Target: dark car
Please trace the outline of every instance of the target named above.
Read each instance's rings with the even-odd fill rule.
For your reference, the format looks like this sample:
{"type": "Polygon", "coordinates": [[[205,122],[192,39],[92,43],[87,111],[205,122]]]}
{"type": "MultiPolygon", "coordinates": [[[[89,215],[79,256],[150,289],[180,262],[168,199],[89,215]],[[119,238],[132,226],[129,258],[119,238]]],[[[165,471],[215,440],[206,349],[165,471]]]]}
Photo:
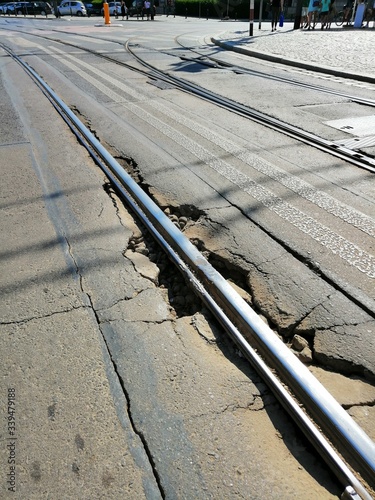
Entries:
{"type": "Polygon", "coordinates": [[[137,16],[142,16],[143,10],[143,6],[144,4],[142,0],[133,0],[133,1],[128,9],[128,14],[130,17],[137,16]]]}
{"type": "Polygon", "coordinates": [[[102,16],[102,3],[85,3],[87,14],[88,17],[93,16],[102,16]]]}
{"type": "Polygon", "coordinates": [[[16,2],[12,4],[10,2],[7,6],[6,14],[24,15],[40,15],[45,16],[53,14],[53,10],[50,4],[46,2],[40,2],[16,2]]]}

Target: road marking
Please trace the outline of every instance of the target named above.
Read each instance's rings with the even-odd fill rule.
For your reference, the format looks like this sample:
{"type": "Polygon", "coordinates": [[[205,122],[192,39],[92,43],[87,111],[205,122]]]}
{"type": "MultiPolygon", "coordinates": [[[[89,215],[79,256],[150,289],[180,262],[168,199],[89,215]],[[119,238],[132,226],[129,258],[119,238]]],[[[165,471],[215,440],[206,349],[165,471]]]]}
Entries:
{"type": "MultiPolygon", "coordinates": [[[[192,153],[200,160],[267,207],[279,216],[362,272],[371,278],[375,278],[375,257],[336,233],[310,216],[286,202],[227,163],[221,160],[206,149],[179,132],[167,122],[153,116],[136,103],[129,102],[125,95],[120,95],[92,77],[73,63],[59,58],[59,62],[63,63],[79,74],[83,78],[116,102],[124,103],[126,107],[162,133],[192,153]]],[[[157,110],[203,136],[238,158],[245,161],[252,167],[264,172],[268,171],[285,185],[293,184],[288,180],[291,176],[265,161],[250,154],[234,143],[191,120],[162,105],[159,101],[155,104],[151,94],[141,93],[137,90],[132,88],[128,83],[124,84],[100,70],[58,49],[49,47],[53,50],[75,62],[134,98],[141,102],[146,102],[157,110]]],[[[308,184],[293,176],[293,181],[306,199],[314,199],[313,195],[320,193],[316,200],[329,208],[329,202],[334,201],[335,208],[330,212],[353,225],[365,223],[361,229],[367,231],[374,231],[375,221],[317,190],[308,184]],[[341,213],[341,207],[345,207],[346,215],[341,213]],[[345,219],[353,216],[353,222],[345,219]]]]}

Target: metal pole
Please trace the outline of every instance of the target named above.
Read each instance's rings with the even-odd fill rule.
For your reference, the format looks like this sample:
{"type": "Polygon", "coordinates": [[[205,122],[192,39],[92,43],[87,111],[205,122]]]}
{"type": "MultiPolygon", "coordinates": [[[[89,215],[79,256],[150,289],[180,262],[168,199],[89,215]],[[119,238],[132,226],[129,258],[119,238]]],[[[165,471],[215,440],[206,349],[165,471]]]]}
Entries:
{"type": "Polygon", "coordinates": [[[254,0],[250,0],[250,9],[249,18],[250,22],[249,27],[249,36],[253,36],[253,29],[254,11],[254,0]]]}
{"type": "Polygon", "coordinates": [[[294,29],[299,29],[301,25],[302,9],[302,0],[297,0],[295,17],[294,26],[293,30],[294,29]]]}
{"type": "Polygon", "coordinates": [[[261,29],[262,16],[263,8],[263,0],[260,0],[259,17],[259,24],[258,29],[261,29]]]}
{"type": "Polygon", "coordinates": [[[353,7],[352,14],[351,18],[350,23],[353,24],[355,15],[356,8],[357,4],[357,0],[355,0],[354,3],[353,7]]]}

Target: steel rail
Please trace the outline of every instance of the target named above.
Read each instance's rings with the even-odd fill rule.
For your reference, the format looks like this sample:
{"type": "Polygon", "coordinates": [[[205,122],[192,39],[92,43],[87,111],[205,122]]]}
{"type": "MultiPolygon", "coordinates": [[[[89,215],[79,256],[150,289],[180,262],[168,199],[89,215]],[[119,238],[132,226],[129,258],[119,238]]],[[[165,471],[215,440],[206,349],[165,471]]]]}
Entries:
{"type": "MultiPolygon", "coordinates": [[[[220,69],[221,67],[239,74],[243,74],[251,76],[254,76],[287,84],[293,86],[301,87],[310,90],[345,98],[353,102],[370,107],[375,107],[375,100],[363,98],[348,93],[342,92],[324,87],[324,86],[301,82],[293,79],[275,75],[271,75],[263,72],[246,68],[221,61],[215,57],[209,56],[203,56],[204,58],[214,62],[215,63],[215,67],[220,69]]],[[[191,58],[182,56],[178,56],[180,59],[190,61],[197,63],[204,64],[202,59],[191,58]]]]}
{"type": "MultiPolygon", "coordinates": [[[[191,93],[216,104],[226,109],[237,113],[275,130],[286,134],[294,138],[321,150],[332,154],[342,159],[350,162],[362,168],[375,172],[375,160],[371,157],[355,152],[349,149],[310,133],[265,114],[252,109],[247,106],[238,103],[230,99],[223,97],[192,83],[166,73],[156,68],[138,57],[130,47],[127,41],[125,47],[139,63],[145,66],[155,73],[159,79],[174,85],[181,90],[191,93]]],[[[349,99],[353,97],[345,94],[337,94],[349,99]]],[[[372,101],[366,101],[367,104],[374,105],[372,101]]],[[[357,101],[360,102],[360,97],[357,101]]]]}
{"type": "MultiPolygon", "coordinates": [[[[175,40],[181,48],[185,48],[199,57],[195,58],[191,58],[174,54],[164,50],[158,51],[183,60],[192,61],[199,64],[213,66],[212,64],[207,64],[205,60],[213,61],[216,68],[230,69],[234,72],[242,74],[246,74],[280,82],[304,88],[345,98],[353,102],[370,107],[375,107],[375,100],[363,98],[350,94],[331,89],[324,86],[301,82],[293,79],[276,75],[272,75],[256,70],[250,69],[224,62],[217,58],[212,56],[208,56],[182,44],[176,36],[175,40]]],[[[33,33],[27,33],[31,36],[73,47],[92,54],[128,68],[135,71],[145,74],[145,73],[129,64],[125,63],[103,53],[69,42],[33,33]]],[[[123,43],[110,39],[103,39],[101,40],[122,45],[123,43]]],[[[25,34],[25,30],[18,30],[13,27],[11,29],[25,34]]],[[[80,35],[89,38],[96,38],[86,34],[80,35]]]]}
{"type": "MultiPolygon", "coordinates": [[[[328,88],[321,85],[306,83],[282,76],[265,73],[261,71],[247,68],[223,61],[216,57],[204,54],[198,51],[185,46],[177,39],[183,35],[180,36],[175,38],[176,43],[199,56],[199,59],[179,56],[182,60],[190,60],[201,64],[205,64],[204,60],[206,59],[215,63],[219,68],[221,67],[234,72],[276,81],[304,88],[345,98],[353,102],[371,107],[375,107],[375,100],[363,98],[328,88]]],[[[225,46],[219,45],[225,52],[227,50],[225,46]]],[[[211,42],[215,45],[215,40],[211,37],[211,42]]]]}
{"type": "Polygon", "coordinates": [[[212,37],[212,43],[226,50],[231,50],[250,57],[255,57],[259,59],[262,59],[286,66],[287,65],[294,67],[302,68],[305,70],[342,78],[354,80],[373,84],[375,80],[371,74],[363,75],[356,73],[351,73],[347,70],[333,70],[327,67],[322,67],[317,68],[313,65],[308,63],[304,63],[300,61],[294,61],[290,59],[288,60],[284,59],[280,56],[268,54],[264,54],[261,52],[256,52],[256,54],[250,54],[248,50],[238,47],[235,49],[226,42],[221,40],[217,40],[212,37]]]}
{"type": "Polygon", "coordinates": [[[176,252],[159,232],[125,188],[126,184],[120,179],[115,176],[110,168],[100,160],[95,152],[87,142],[70,122],[67,116],[55,105],[59,112],[78,138],[88,150],[91,156],[103,171],[120,198],[125,202],[136,215],[182,274],[190,285],[220,323],[251,365],[268,386],[280,403],[289,414],[330,468],[345,489],[342,498],[346,498],[346,494],[350,500],[372,500],[370,495],[323,435],[317,428],[311,420],[281,383],[271,370],[230,320],[223,310],[218,305],[206,289],[176,252]]]}
{"type": "Polygon", "coordinates": [[[223,310],[215,301],[206,289],[176,252],[159,232],[125,188],[121,180],[116,177],[108,167],[100,162],[90,146],[86,146],[94,159],[107,176],[119,196],[133,211],[183,275],[186,280],[220,323],[251,365],[272,391],[280,403],[289,414],[330,468],[344,488],[344,495],[348,493],[350,500],[356,500],[360,498],[364,500],[372,500],[370,495],[323,435],[317,428],[291,395],[285,388],[262,359],[230,320],[223,310]]]}
{"type": "Polygon", "coordinates": [[[295,139],[327,153],[365,169],[371,172],[375,173],[375,159],[371,157],[361,154],[339,145],[331,141],[327,140],[270,116],[212,92],[205,89],[197,85],[166,73],[154,67],[140,58],[129,46],[129,42],[125,42],[125,48],[139,63],[148,68],[161,80],[174,85],[178,88],[215,104],[227,110],[229,110],[274,130],[285,134],[295,139]]]}
{"type": "MultiPolygon", "coordinates": [[[[140,58],[130,49],[128,40],[124,45],[126,49],[139,63],[148,68],[151,73],[147,73],[126,63],[117,60],[111,56],[88,49],[69,42],[53,39],[55,42],[74,47],[130,69],[130,70],[139,72],[151,78],[156,78],[172,85],[181,90],[204,99],[209,102],[212,102],[221,107],[269,128],[289,136],[310,146],[332,155],[375,174],[375,159],[347,148],[332,141],[327,140],[289,124],[229,99],[214,93],[192,83],[166,73],[154,67],[140,58]]],[[[352,100],[354,97],[345,94],[338,94],[352,100]]],[[[31,35],[50,40],[51,38],[33,34],[31,35]]],[[[356,101],[361,102],[359,97],[356,101]]]]}
{"type": "Polygon", "coordinates": [[[371,487],[375,486],[375,444],[322,385],[240,296],[157,206],[112,156],[106,151],[95,137],[31,67],[8,49],[5,50],[21,65],[65,117],[75,127],[97,155],[104,162],[134,200],[151,223],[180,258],[192,269],[192,273],[210,293],[212,298],[227,317],[260,352],[267,362],[279,372],[280,376],[319,424],[352,466],[357,467],[358,471],[371,487]]]}

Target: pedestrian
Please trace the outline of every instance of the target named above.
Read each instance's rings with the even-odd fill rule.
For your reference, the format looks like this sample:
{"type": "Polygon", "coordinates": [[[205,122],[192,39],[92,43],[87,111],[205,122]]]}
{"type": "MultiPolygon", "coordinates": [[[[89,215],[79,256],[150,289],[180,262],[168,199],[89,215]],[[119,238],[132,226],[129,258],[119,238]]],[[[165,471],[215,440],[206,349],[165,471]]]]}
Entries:
{"type": "Polygon", "coordinates": [[[121,13],[122,19],[123,21],[126,15],[127,11],[126,5],[124,0],[122,0],[121,3],[121,13]]]}
{"type": "Polygon", "coordinates": [[[151,4],[149,0],[145,0],[144,3],[144,8],[147,18],[148,21],[150,18],[151,4]]]}
{"type": "Polygon", "coordinates": [[[331,0],[321,0],[321,10],[319,16],[321,24],[321,30],[323,30],[327,22],[327,27],[328,25],[329,9],[330,7],[331,0]]]}
{"type": "Polygon", "coordinates": [[[278,20],[279,22],[280,12],[282,11],[283,7],[283,0],[272,0],[271,7],[271,15],[272,13],[271,24],[272,32],[276,31],[278,20]]]}
{"type": "Polygon", "coordinates": [[[321,1],[319,0],[310,0],[308,8],[308,25],[307,29],[314,29],[317,22],[318,15],[321,7],[321,1]]]}
{"type": "Polygon", "coordinates": [[[352,16],[354,7],[354,3],[352,0],[348,0],[344,6],[343,9],[344,9],[344,13],[343,18],[345,23],[346,22],[347,27],[351,21],[352,16]]]}
{"type": "Polygon", "coordinates": [[[331,0],[329,7],[329,12],[327,21],[326,25],[326,29],[329,29],[333,20],[334,19],[337,12],[335,2],[335,0],[331,0]]]}
{"type": "Polygon", "coordinates": [[[367,6],[367,8],[365,14],[366,28],[370,27],[369,26],[370,21],[373,20],[374,22],[373,28],[374,26],[375,28],[375,0],[373,2],[373,6],[371,7],[369,3],[367,6]]]}
{"type": "Polygon", "coordinates": [[[307,28],[308,26],[308,10],[309,0],[303,0],[302,3],[301,17],[301,21],[300,28],[307,28]]]}

